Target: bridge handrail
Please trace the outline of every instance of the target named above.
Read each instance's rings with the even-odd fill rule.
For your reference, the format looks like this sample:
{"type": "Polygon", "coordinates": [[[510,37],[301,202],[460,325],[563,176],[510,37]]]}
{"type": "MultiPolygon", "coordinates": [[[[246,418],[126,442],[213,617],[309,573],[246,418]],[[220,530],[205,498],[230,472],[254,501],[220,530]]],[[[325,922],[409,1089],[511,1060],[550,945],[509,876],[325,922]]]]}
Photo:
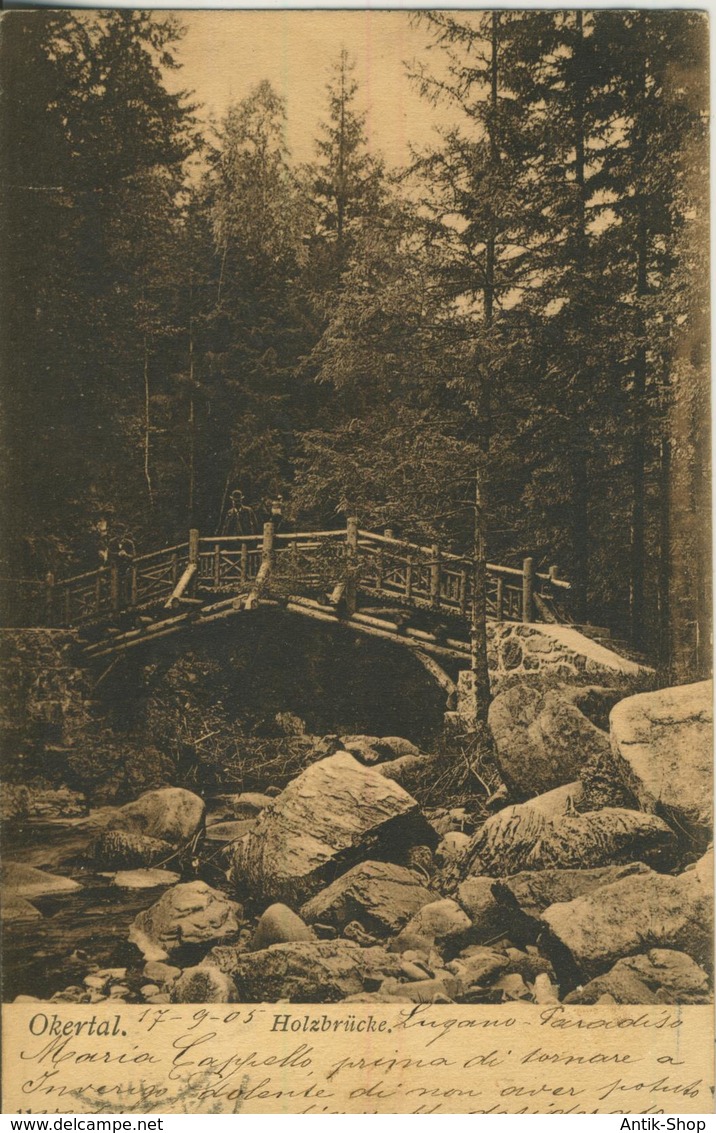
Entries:
{"type": "MultiPolygon", "coordinates": [[[[164,547],[122,562],[117,561],[61,580],[48,573],[45,580],[21,580],[29,587],[45,587],[44,624],[70,625],[126,610],[141,610],[166,599],[198,605],[203,601],[195,596],[196,587],[234,592],[238,598],[249,583],[257,596],[266,585],[269,572],[286,586],[286,562],[295,569],[308,562],[304,583],[314,586],[327,586],[320,573],[312,570],[310,555],[320,556],[321,548],[341,550],[340,565],[334,561],[330,582],[341,605],[348,600],[354,609],[356,588],[415,605],[467,617],[473,593],[473,560],[468,556],[421,545],[386,534],[359,529],[356,519],[350,518],[346,528],[315,531],[275,532],[272,523],[265,524],[263,535],[221,535],[200,537],[198,530],[192,528],[188,541],[164,547]],[[194,563],[190,578],[186,571],[194,563]],[[262,569],[269,556],[270,566],[262,569]]],[[[522,569],[487,563],[488,608],[495,618],[563,620],[569,613],[558,604],[558,594],[571,591],[571,583],[555,577],[556,567],[548,573],[535,572],[532,558],[525,558],[522,569]]]]}
{"type": "MultiPolygon", "coordinates": [[[[368,543],[373,542],[391,545],[428,555],[434,555],[434,549],[390,536],[380,534],[359,529],[359,547],[361,538],[368,543]]],[[[506,576],[523,577],[523,570],[487,562],[486,569],[491,573],[506,576]]],[[[535,572],[535,577],[563,589],[572,589],[569,581],[557,578],[551,574],[540,572],[535,572]]],[[[439,558],[441,562],[449,561],[469,566],[474,561],[468,556],[463,556],[450,552],[440,552],[439,558]]],[[[425,565],[430,565],[432,560],[428,560],[425,565]]]]}

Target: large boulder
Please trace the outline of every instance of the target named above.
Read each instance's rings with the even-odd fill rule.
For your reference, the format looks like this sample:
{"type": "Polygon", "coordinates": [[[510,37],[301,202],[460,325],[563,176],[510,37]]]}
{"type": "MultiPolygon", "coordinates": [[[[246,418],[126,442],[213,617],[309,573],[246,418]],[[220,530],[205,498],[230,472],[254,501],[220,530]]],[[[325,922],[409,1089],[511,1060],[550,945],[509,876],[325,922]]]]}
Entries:
{"type": "Polygon", "coordinates": [[[668,949],[652,949],[647,953],[628,957],[618,961],[608,972],[567,995],[564,1001],[570,1004],[595,1004],[606,994],[618,1004],[656,1005],[661,1004],[706,1004],[713,1001],[707,973],[686,953],[668,949]]]}
{"type": "Polygon", "coordinates": [[[459,863],[463,877],[471,875],[508,876],[524,870],[559,869],[585,869],[632,861],[665,864],[676,849],[676,839],[672,830],[657,816],[620,808],[612,808],[572,816],[566,815],[550,820],[528,803],[505,808],[487,820],[473,838],[469,849],[459,863]]]}
{"type": "Polygon", "coordinates": [[[399,974],[399,960],[379,946],[364,948],[348,940],[279,943],[259,952],[244,953],[227,947],[213,949],[205,962],[214,964],[233,978],[240,1002],[275,1002],[324,1003],[340,1001],[348,996],[376,990],[385,977],[399,974]]]}
{"type": "Polygon", "coordinates": [[[136,917],[130,928],[129,939],[140,949],[147,960],[160,960],[194,954],[200,947],[210,947],[238,933],[241,907],[200,880],[178,885],[164,893],[156,903],[136,917]]]}
{"type": "Polygon", "coordinates": [[[700,964],[710,964],[713,938],[713,903],[712,894],[713,856],[710,852],[692,868],[677,876],[664,875],[654,872],[633,874],[568,902],[554,904],[543,911],[542,918],[547,930],[542,939],[543,945],[552,953],[555,966],[561,969],[567,980],[575,984],[602,973],[622,958],[656,948],[684,951],[700,964]]]}
{"type": "Polygon", "coordinates": [[[309,898],[357,861],[388,852],[395,857],[412,845],[437,845],[437,835],[424,818],[417,802],[398,785],[359,763],[347,753],[340,752],[310,766],[287,786],[270,807],[261,812],[253,828],[236,847],[231,873],[234,883],[264,901],[283,901],[292,906],[309,898]]]}
{"type": "Polygon", "coordinates": [[[592,757],[609,751],[609,737],[586,717],[579,707],[557,689],[546,690],[522,684],[518,684],[497,695],[490,705],[488,721],[495,743],[495,758],[502,777],[514,794],[523,798],[546,792],[578,778],[581,767],[592,757]]]}
{"type": "MultiPolygon", "coordinates": [[[[509,925],[509,936],[520,942],[533,942],[542,928],[541,916],[545,909],[556,903],[566,903],[603,886],[636,874],[650,874],[650,868],[641,862],[636,862],[621,866],[608,866],[590,869],[550,869],[520,872],[510,877],[492,881],[492,895],[501,907],[503,922],[509,925]]],[[[468,887],[469,880],[462,884],[468,887]]]]}
{"type": "Polygon", "coordinates": [[[699,683],[667,688],[626,698],[616,705],[611,714],[610,723],[613,758],[620,773],[642,808],[660,814],[679,831],[686,831],[705,845],[713,834],[713,786],[712,773],[713,751],[713,681],[704,681],[699,683]]]}
{"type": "Polygon", "coordinates": [[[419,909],[435,900],[435,895],[426,888],[415,873],[404,867],[387,862],[369,861],[355,866],[303,906],[301,914],[308,923],[318,923],[331,925],[340,931],[352,921],[358,921],[365,930],[379,936],[396,933],[419,909]]]}
{"type": "Polygon", "coordinates": [[[183,788],[163,788],[147,792],[134,801],[114,811],[107,820],[107,829],[125,831],[165,841],[176,847],[187,843],[198,834],[203,827],[205,818],[205,804],[199,796],[183,788]]]}

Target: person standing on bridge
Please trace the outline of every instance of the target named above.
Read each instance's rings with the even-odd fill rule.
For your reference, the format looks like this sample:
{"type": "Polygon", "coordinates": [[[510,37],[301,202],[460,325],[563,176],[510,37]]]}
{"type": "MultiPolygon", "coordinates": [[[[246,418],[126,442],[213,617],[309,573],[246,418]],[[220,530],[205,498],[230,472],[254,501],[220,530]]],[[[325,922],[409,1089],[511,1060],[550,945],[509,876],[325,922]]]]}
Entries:
{"type": "Polygon", "coordinates": [[[257,523],[255,510],[244,502],[243,492],[237,488],[230,494],[231,506],[222,525],[221,534],[229,536],[244,535],[252,535],[257,533],[257,523]]]}

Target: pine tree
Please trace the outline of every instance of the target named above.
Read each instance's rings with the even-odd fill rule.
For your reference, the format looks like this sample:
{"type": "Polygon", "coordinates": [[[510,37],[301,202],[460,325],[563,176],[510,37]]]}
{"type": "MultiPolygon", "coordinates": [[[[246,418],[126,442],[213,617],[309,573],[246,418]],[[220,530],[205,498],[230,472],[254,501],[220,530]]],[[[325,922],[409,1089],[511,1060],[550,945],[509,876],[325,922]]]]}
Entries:
{"type": "Polygon", "coordinates": [[[220,129],[209,186],[213,230],[219,266],[213,317],[213,374],[223,391],[222,415],[226,428],[217,423],[216,449],[224,470],[223,501],[231,487],[240,485],[256,501],[273,493],[291,476],[288,457],[292,447],[299,399],[294,396],[293,368],[306,340],[297,287],[312,220],[310,210],[291,168],[285,137],[285,102],[265,80],[243,101],[230,107],[220,129]]]}
{"type": "Polygon", "coordinates": [[[323,247],[328,249],[329,270],[334,286],[348,262],[359,222],[377,214],[383,197],[383,168],[380,160],[368,152],[364,128],[366,115],[357,111],[356,104],[359,87],[354,77],[355,64],[346,49],[342,48],[327,87],[329,115],[315,144],[319,160],[306,170],[318,216],[318,236],[323,247]]]}

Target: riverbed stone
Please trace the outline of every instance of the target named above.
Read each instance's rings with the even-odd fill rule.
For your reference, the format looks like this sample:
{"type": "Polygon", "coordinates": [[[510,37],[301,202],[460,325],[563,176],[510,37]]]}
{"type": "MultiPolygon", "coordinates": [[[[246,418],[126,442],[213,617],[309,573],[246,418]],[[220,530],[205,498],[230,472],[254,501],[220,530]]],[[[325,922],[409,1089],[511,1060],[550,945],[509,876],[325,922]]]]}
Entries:
{"type": "Polygon", "coordinates": [[[343,749],[361,763],[369,766],[380,763],[386,759],[390,760],[390,753],[385,758],[374,744],[380,743],[377,737],[361,736],[346,737],[343,743],[343,749]]]}
{"type": "Polygon", "coordinates": [[[555,963],[574,984],[601,974],[625,956],[644,952],[653,948],[683,951],[700,964],[711,963],[713,936],[713,853],[709,852],[693,868],[675,876],[656,873],[636,873],[567,902],[554,904],[544,911],[542,918],[547,930],[541,941],[555,963]]]}
{"type": "Polygon", "coordinates": [[[213,842],[225,844],[229,844],[239,840],[252,829],[255,819],[233,820],[211,824],[206,827],[205,838],[206,842],[213,842]]]}
{"type": "MultiPolygon", "coordinates": [[[[363,948],[350,940],[279,943],[259,952],[246,953],[234,952],[233,959],[228,957],[229,949],[223,949],[222,963],[235,982],[240,1002],[266,1002],[333,1003],[360,992],[377,990],[385,977],[400,974],[399,961],[379,946],[363,948]]],[[[213,951],[207,958],[207,962],[212,962],[213,951]]]]}
{"type": "Polygon", "coordinates": [[[467,987],[477,984],[486,984],[508,968],[509,961],[504,954],[483,946],[471,945],[462,951],[451,961],[446,965],[447,969],[460,979],[463,984],[467,987]]]}
{"type": "Polygon", "coordinates": [[[401,785],[408,784],[413,776],[418,772],[423,772],[429,768],[431,757],[423,755],[415,755],[410,754],[380,763],[375,767],[376,771],[383,776],[401,785]]]}
{"type": "Polygon", "coordinates": [[[42,914],[32,903],[23,897],[15,895],[3,899],[0,903],[0,916],[4,922],[27,922],[42,919],[42,914]]]}
{"type": "Polygon", "coordinates": [[[218,809],[235,820],[243,820],[254,819],[264,809],[272,803],[272,798],[265,794],[258,792],[242,792],[238,794],[221,794],[212,797],[211,802],[212,811],[218,809]]]}
{"type": "Polygon", "coordinates": [[[461,942],[465,943],[472,927],[472,921],[459,904],[450,898],[443,898],[424,904],[405,926],[405,935],[427,938],[435,948],[441,951],[451,946],[457,952],[461,942]]]}
{"type": "Polygon", "coordinates": [[[230,876],[236,886],[265,901],[282,901],[292,907],[307,900],[325,886],[335,873],[371,856],[371,851],[376,847],[395,856],[412,845],[436,845],[438,838],[422,814],[419,805],[406,791],[371,768],[363,766],[348,753],[341,752],[310,766],[288,785],[272,805],[260,814],[253,828],[236,847],[230,876]]]}
{"type": "Polygon", "coordinates": [[[235,983],[231,977],[212,965],[205,963],[185,969],[172,985],[169,993],[170,1001],[174,1003],[229,1003],[236,1002],[238,997],[235,983]]]}
{"type": "Polygon", "coordinates": [[[417,746],[406,738],[397,736],[383,736],[373,745],[384,759],[390,760],[407,756],[421,756],[421,751],[417,746]]]}
{"type": "Polygon", "coordinates": [[[494,940],[506,932],[507,922],[504,907],[497,901],[493,892],[494,878],[479,875],[469,877],[459,884],[455,896],[459,903],[469,916],[472,923],[471,938],[478,944],[483,944],[490,940],[494,940]]]}
{"type": "Polygon", "coordinates": [[[5,862],[0,869],[0,887],[6,899],[24,898],[28,900],[49,895],[62,895],[83,888],[79,883],[67,877],[51,874],[22,863],[5,862]]]}
{"type": "Polygon", "coordinates": [[[577,779],[582,765],[596,753],[609,752],[609,736],[592,723],[578,707],[556,689],[543,689],[520,683],[498,694],[490,704],[488,722],[495,744],[495,757],[502,778],[515,795],[522,798],[546,792],[577,779]]]}
{"type": "Polygon", "coordinates": [[[249,946],[250,950],[255,951],[264,949],[274,944],[301,941],[309,941],[315,939],[315,934],[302,918],[284,904],[276,903],[264,910],[258,922],[249,946]]]}
{"type": "Polygon", "coordinates": [[[584,793],[583,785],[581,780],[576,780],[528,799],[523,805],[528,806],[537,811],[544,817],[551,820],[575,813],[581,809],[584,793]]]}
{"type": "Polygon", "coordinates": [[[711,839],[713,831],[713,681],[704,681],[631,696],[619,702],[611,712],[610,723],[613,759],[617,769],[643,809],[660,814],[680,832],[686,832],[705,845],[711,839]]]}
{"type": "Polygon", "coordinates": [[[676,838],[670,827],[658,816],[621,808],[611,808],[548,820],[528,803],[505,808],[487,820],[473,838],[470,847],[458,863],[464,875],[510,876],[523,870],[540,869],[587,869],[639,860],[649,864],[667,865],[676,852],[676,838]]]}
{"type": "Polygon", "coordinates": [[[118,809],[108,818],[107,829],[124,831],[162,840],[176,847],[186,844],[203,829],[205,817],[205,804],[199,796],[183,788],[170,787],[146,792],[134,801],[118,809]]]}
{"type": "Polygon", "coordinates": [[[603,886],[633,875],[650,873],[649,867],[642,863],[636,862],[620,866],[608,866],[592,869],[548,869],[532,871],[523,871],[508,878],[492,880],[492,894],[501,907],[503,922],[509,925],[509,932],[516,940],[534,941],[542,928],[541,913],[552,904],[568,902],[603,886]]]}
{"type": "Polygon", "coordinates": [[[172,858],[176,851],[169,842],[153,837],[129,831],[111,829],[104,831],[97,836],[87,851],[87,857],[97,865],[106,869],[114,867],[123,872],[133,872],[172,858]]]}
{"type": "Polygon", "coordinates": [[[438,845],[435,851],[435,858],[436,862],[439,866],[443,865],[460,857],[466,850],[470,843],[470,836],[459,831],[451,831],[444,836],[438,845]]]}
{"type": "Polygon", "coordinates": [[[143,974],[147,980],[161,985],[173,982],[177,978],[181,975],[182,969],[165,963],[161,961],[148,961],[143,968],[143,974]]]}
{"type": "Polygon", "coordinates": [[[181,884],[165,892],[156,903],[136,917],[129,931],[129,938],[142,952],[146,960],[164,960],[179,956],[200,946],[208,947],[238,933],[241,906],[200,880],[181,884]]]}
{"type": "Polygon", "coordinates": [[[644,954],[639,954],[619,960],[609,971],[567,995],[563,1002],[573,1004],[595,1004],[605,995],[611,996],[616,1003],[644,1005],[669,1004],[706,1004],[713,1001],[708,974],[687,954],[676,950],[655,948],[644,954]]]}
{"type": "Polygon", "coordinates": [[[166,887],[177,884],[180,880],[180,874],[168,870],[145,868],[134,870],[119,871],[106,875],[112,884],[120,888],[133,890],[166,887]]]}
{"type": "Polygon", "coordinates": [[[435,896],[412,870],[392,863],[377,861],[368,861],[356,865],[302,907],[301,914],[308,923],[318,922],[331,925],[342,931],[349,922],[356,921],[368,932],[381,936],[390,935],[400,930],[419,909],[435,900],[435,896]]]}

